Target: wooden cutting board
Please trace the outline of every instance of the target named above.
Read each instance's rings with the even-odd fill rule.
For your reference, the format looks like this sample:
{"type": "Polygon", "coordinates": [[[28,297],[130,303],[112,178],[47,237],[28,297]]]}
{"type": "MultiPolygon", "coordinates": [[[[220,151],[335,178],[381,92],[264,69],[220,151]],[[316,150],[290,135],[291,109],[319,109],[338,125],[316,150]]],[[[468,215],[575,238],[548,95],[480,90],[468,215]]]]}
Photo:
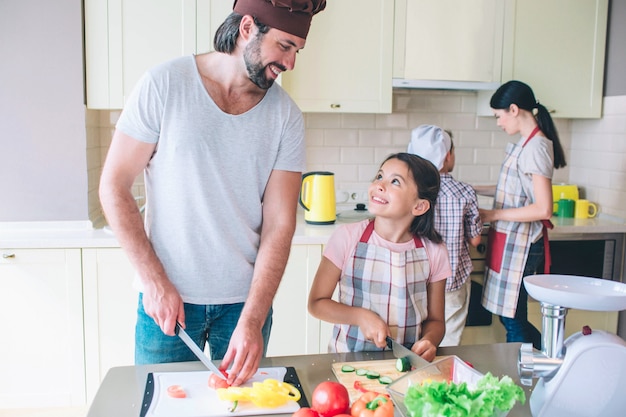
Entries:
{"type": "Polygon", "coordinates": [[[337,380],[347,388],[350,396],[351,403],[356,401],[363,393],[354,388],[354,382],[359,381],[364,389],[372,391],[385,392],[386,385],[379,382],[378,379],[369,379],[365,376],[359,376],[354,372],[342,372],[341,368],[345,365],[349,365],[357,369],[362,368],[371,371],[377,372],[382,376],[389,376],[393,381],[407,373],[398,371],[395,368],[396,359],[388,360],[374,360],[355,362],[337,362],[332,364],[332,370],[337,380]]]}
{"type": "MultiPolygon", "coordinates": [[[[396,359],[388,360],[374,360],[354,362],[337,362],[332,364],[332,370],[337,380],[347,388],[351,402],[356,401],[363,393],[354,388],[354,382],[359,381],[364,389],[379,392],[386,392],[386,385],[379,382],[378,379],[369,379],[365,376],[359,376],[354,372],[342,372],[341,368],[345,365],[349,365],[357,369],[361,368],[377,372],[382,376],[389,376],[393,381],[406,374],[406,372],[400,372],[395,368],[396,359]]],[[[437,356],[435,360],[443,358],[446,356],[437,356]]]]}
{"type": "MultiPolygon", "coordinates": [[[[262,408],[248,402],[239,404],[234,412],[228,412],[229,403],[219,400],[216,391],[207,386],[211,371],[187,371],[185,372],[169,372],[151,373],[152,382],[148,379],[141,417],[210,417],[241,416],[271,414],[292,414],[301,407],[296,401],[290,401],[281,407],[273,408],[262,408]],[[167,395],[167,388],[172,385],[181,385],[187,394],[186,398],[173,398],[167,395]],[[148,395],[151,390],[152,394],[148,395]]],[[[285,380],[301,390],[299,382],[294,384],[289,378],[291,372],[295,375],[295,370],[291,368],[278,367],[260,368],[254,376],[242,386],[252,386],[252,382],[261,382],[266,379],[271,378],[281,381],[285,380]]],[[[297,380],[297,376],[291,376],[297,380]]]]}

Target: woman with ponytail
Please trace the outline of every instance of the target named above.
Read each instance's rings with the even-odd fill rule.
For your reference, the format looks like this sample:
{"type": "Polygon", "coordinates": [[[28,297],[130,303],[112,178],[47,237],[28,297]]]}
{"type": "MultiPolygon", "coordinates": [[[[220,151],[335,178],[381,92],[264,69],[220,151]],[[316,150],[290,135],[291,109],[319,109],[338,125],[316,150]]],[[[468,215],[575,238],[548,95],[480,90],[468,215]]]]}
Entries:
{"type": "Polygon", "coordinates": [[[548,273],[550,263],[547,236],[547,228],[553,227],[549,221],[553,211],[552,184],[553,169],[566,166],[564,154],[553,120],[545,107],[537,101],[531,88],[525,83],[514,80],[502,85],[492,96],[490,104],[499,126],[508,134],[521,136],[518,143],[508,143],[497,186],[475,186],[477,194],[494,196],[493,210],[480,210],[482,222],[490,224],[487,259],[482,304],[486,309],[499,316],[507,332],[507,342],[532,342],[535,348],[541,349],[541,334],[527,319],[527,295],[522,278],[535,273],[544,260],[546,270],[538,272],[548,273]]]}

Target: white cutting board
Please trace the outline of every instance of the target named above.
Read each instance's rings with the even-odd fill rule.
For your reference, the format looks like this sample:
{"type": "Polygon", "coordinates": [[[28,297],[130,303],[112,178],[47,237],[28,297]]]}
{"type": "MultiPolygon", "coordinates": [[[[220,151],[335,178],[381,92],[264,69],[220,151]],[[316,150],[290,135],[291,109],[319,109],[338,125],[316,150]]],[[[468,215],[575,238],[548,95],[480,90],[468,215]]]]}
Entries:
{"type": "MultiPolygon", "coordinates": [[[[208,387],[208,381],[212,371],[202,371],[188,372],[171,372],[153,373],[154,381],[154,394],[149,408],[145,417],[204,417],[241,416],[269,414],[295,413],[300,407],[296,401],[290,401],[283,406],[275,408],[263,408],[255,406],[252,402],[239,403],[234,413],[227,410],[232,403],[222,401],[218,398],[215,390],[208,387]],[[167,393],[167,388],[172,385],[181,385],[187,394],[187,398],[172,398],[167,393]]],[[[269,378],[283,381],[286,374],[286,367],[273,367],[271,368],[260,368],[254,376],[243,385],[251,387],[253,382],[261,382],[269,378]]]]}

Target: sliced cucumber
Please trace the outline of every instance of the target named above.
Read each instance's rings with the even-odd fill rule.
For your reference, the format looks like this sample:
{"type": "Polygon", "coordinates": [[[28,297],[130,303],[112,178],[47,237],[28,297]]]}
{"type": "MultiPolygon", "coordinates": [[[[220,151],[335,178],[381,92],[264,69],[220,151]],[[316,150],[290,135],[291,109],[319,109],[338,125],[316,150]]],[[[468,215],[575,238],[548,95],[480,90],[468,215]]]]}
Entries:
{"type": "Polygon", "coordinates": [[[396,369],[400,372],[406,372],[410,370],[411,369],[411,365],[408,357],[401,357],[403,358],[398,358],[396,361],[396,366],[395,364],[396,369]]]}
{"type": "Polygon", "coordinates": [[[382,384],[387,385],[392,383],[393,381],[391,377],[385,376],[380,376],[379,378],[379,382],[382,384]]]}
{"type": "Polygon", "coordinates": [[[354,372],[355,370],[356,369],[352,366],[348,365],[343,365],[341,369],[341,371],[346,373],[350,372],[354,372]]]}
{"type": "Polygon", "coordinates": [[[360,368],[356,369],[356,375],[361,376],[365,376],[367,374],[368,370],[363,368],[360,368]]]}
{"type": "Polygon", "coordinates": [[[366,377],[369,379],[377,379],[380,377],[380,373],[375,371],[369,370],[368,372],[367,370],[366,377]]]}

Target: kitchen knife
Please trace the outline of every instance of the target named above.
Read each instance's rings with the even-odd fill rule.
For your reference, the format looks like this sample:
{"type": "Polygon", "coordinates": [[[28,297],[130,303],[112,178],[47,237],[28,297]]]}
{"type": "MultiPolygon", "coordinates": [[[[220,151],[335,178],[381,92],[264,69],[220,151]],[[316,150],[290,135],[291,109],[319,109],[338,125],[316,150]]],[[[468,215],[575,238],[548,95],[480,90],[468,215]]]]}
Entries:
{"type": "Polygon", "coordinates": [[[226,377],[224,375],[217,367],[204,353],[188,334],[185,331],[177,321],[176,325],[175,332],[191,350],[200,361],[212,372],[222,379],[226,380],[226,377]]]}
{"type": "Polygon", "coordinates": [[[394,340],[388,336],[386,338],[387,346],[392,349],[393,353],[396,358],[400,358],[407,357],[411,365],[414,369],[422,367],[430,364],[431,363],[394,340]]]}

